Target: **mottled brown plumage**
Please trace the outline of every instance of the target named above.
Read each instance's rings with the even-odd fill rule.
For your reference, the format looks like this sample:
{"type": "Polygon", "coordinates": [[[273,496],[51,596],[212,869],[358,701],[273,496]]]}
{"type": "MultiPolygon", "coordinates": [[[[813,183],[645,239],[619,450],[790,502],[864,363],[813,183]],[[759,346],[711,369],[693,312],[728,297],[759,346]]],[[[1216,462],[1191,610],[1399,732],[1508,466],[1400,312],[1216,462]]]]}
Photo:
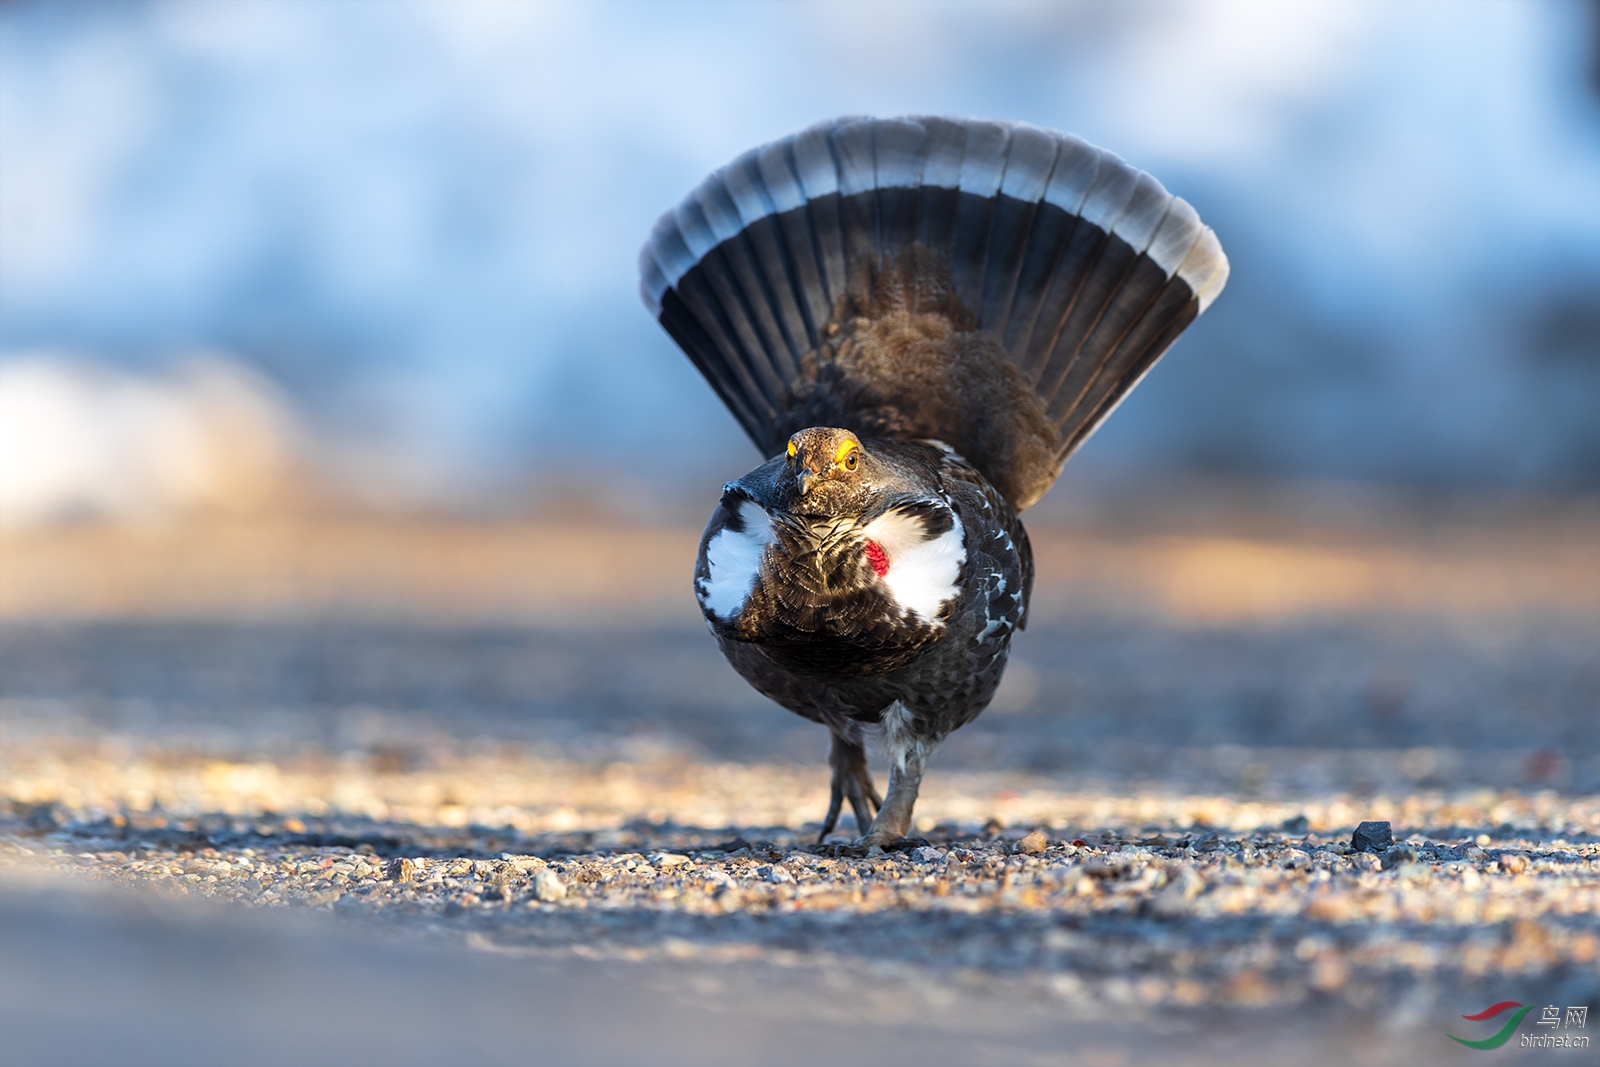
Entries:
{"type": "Polygon", "coordinates": [[[777,425],[791,433],[807,426],[848,426],[870,436],[900,440],[939,439],[967,458],[1018,511],[1042,497],[1059,473],[1057,428],[1049,422],[1040,396],[1010,361],[993,335],[976,328],[976,320],[954,291],[949,264],[919,244],[912,244],[882,267],[866,252],[857,258],[846,293],[842,296],[817,348],[803,359],[793,399],[777,425]]]}

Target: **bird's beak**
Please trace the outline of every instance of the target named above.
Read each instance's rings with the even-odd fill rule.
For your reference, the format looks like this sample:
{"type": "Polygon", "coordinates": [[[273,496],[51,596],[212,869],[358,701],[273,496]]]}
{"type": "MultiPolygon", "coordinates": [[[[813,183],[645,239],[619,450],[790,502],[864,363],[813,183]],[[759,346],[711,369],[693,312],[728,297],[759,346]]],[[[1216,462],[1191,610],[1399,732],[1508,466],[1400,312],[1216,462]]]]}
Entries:
{"type": "Polygon", "coordinates": [[[819,480],[820,475],[808,467],[801,467],[795,475],[798,492],[801,497],[806,496],[810,488],[819,480]]]}

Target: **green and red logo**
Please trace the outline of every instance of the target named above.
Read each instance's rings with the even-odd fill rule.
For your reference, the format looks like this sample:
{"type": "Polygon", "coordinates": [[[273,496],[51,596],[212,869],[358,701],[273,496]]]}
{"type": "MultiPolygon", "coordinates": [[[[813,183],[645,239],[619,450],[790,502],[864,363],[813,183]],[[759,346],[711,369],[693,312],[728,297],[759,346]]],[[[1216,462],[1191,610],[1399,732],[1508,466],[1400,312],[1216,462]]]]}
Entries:
{"type": "Polygon", "coordinates": [[[1501,1001],[1477,1013],[1461,1016],[1470,1021],[1482,1021],[1492,1018],[1512,1009],[1516,1009],[1514,1013],[1498,1032],[1487,1038],[1480,1040],[1469,1040],[1448,1034],[1451,1039],[1467,1047],[1483,1050],[1490,1050],[1498,1048],[1506,1044],[1526,1014],[1532,1010],[1532,1006],[1512,1001],[1501,1001]]]}
{"type": "MultiPolygon", "coordinates": [[[[1552,1004],[1544,1007],[1536,1023],[1535,1033],[1522,1035],[1520,1046],[1524,1048],[1590,1048],[1588,1035],[1572,1032],[1586,1029],[1589,1005],[1567,1006],[1564,1016],[1559,1005],[1552,1004]]],[[[1494,1035],[1480,1040],[1470,1040],[1450,1034],[1445,1035],[1464,1046],[1481,1050],[1492,1050],[1504,1046],[1514,1034],[1525,1016],[1532,1010],[1532,1006],[1509,1000],[1496,1003],[1477,1013],[1461,1016],[1468,1021],[1484,1021],[1514,1010],[1513,1014],[1494,1035]]]]}

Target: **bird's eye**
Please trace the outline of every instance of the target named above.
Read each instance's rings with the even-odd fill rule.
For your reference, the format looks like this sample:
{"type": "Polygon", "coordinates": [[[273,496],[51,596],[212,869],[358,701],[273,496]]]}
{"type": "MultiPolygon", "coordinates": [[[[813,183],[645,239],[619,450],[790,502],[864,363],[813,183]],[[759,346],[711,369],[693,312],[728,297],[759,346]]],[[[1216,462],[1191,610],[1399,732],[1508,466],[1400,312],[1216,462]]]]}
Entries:
{"type": "Polygon", "coordinates": [[[858,464],[859,453],[853,449],[846,457],[844,461],[845,469],[854,471],[858,464]]]}

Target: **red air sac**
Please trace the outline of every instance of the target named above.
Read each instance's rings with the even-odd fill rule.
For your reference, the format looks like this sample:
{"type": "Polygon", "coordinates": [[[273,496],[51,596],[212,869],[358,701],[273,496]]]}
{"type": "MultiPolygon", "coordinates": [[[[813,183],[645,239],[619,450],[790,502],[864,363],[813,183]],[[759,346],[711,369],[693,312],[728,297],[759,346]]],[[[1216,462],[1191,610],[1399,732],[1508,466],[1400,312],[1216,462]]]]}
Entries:
{"type": "Polygon", "coordinates": [[[881,578],[887,574],[890,568],[889,558],[880,545],[873,541],[867,540],[864,546],[865,555],[875,574],[881,578]]]}

